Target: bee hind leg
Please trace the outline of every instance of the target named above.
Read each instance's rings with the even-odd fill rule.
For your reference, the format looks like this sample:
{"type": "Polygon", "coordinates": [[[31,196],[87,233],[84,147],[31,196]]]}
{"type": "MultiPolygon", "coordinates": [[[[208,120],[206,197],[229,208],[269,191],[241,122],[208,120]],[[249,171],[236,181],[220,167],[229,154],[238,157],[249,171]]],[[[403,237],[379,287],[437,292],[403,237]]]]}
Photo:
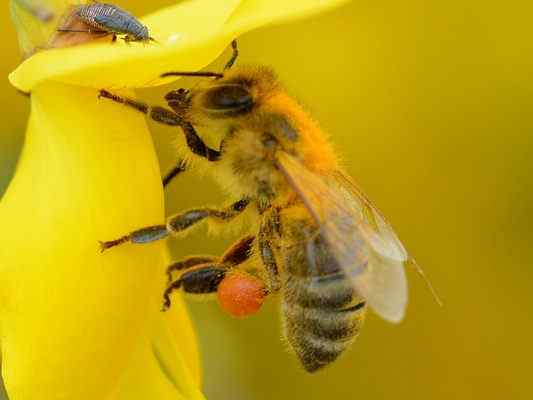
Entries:
{"type": "Polygon", "coordinates": [[[221,257],[207,256],[194,256],[188,257],[169,266],[167,270],[168,284],[163,296],[163,311],[170,307],[170,294],[175,290],[182,289],[187,293],[206,294],[216,292],[221,281],[225,278],[226,272],[246,261],[250,257],[254,240],[254,235],[249,235],[240,239],[230,246],[221,257]],[[172,276],[175,271],[185,271],[177,280],[173,281],[172,276]]]}
{"type": "Polygon", "coordinates": [[[172,284],[173,278],[173,273],[190,269],[199,265],[209,263],[215,263],[218,258],[214,256],[189,256],[182,260],[176,262],[172,264],[167,268],[166,272],[168,279],[168,285],[172,284]]]}
{"type": "Polygon", "coordinates": [[[224,266],[215,264],[213,265],[206,265],[185,272],[175,281],[169,284],[163,294],[163,302],[162,311],[166,311],[171,305],[170,294],[174,291],[180,289],[187,293],[198,294],[207,294],[216,292],[220,283],[224,278],[228,269],[224,266]]]}

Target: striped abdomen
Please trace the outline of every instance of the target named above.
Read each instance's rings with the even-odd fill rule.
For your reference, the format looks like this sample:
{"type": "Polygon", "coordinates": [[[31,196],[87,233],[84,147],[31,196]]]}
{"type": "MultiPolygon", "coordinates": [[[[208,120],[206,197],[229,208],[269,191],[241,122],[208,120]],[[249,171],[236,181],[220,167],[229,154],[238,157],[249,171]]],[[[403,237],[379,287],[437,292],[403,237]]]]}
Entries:
{"type": "Polygon", "coordinates": [[[325,244],[318,239],[304,246],[294,246],[285,257],[285,264],[282,309],[285,335],[307,372],[314,372],[335,360],[355,339],[361,327],[366,309],[364,300],[355,292],[351,283],[337,265],[335,261],[329,254],[325,244]]]}

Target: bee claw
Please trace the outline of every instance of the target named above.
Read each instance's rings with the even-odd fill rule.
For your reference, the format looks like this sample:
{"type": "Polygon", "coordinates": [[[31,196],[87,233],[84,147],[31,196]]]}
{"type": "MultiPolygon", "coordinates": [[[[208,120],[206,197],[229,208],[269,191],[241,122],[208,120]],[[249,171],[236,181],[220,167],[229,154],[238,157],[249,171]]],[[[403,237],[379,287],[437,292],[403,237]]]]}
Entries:
{"type": "Polygon", "coordinates": [[[103,252],[108,249],[124,243],[130,240],[130,236],[127,235],[125,236],[115,240],[107,241],[99,241],[101,252],[103,252]]]}
{"type": "Polygon", "coordinates": [[[100,253],[102,253],[107,249],[110,247],[106,244],[107,242],[102,241],[98,241],[100,248],[100,253]]]}

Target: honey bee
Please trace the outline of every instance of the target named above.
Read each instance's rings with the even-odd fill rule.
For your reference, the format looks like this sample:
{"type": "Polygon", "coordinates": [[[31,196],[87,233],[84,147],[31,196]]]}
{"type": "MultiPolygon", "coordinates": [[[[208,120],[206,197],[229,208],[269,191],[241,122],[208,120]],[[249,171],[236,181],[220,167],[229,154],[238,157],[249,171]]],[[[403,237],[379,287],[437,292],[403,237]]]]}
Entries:
{"type": "Polygon", "coordinates": [[[97,40],[113,42],[120,36],[125,42],[139,41],[144,42],[153,41],[146,26],[142,25],[138,19],[128,12],[113,4],[72,0],[11,0],[10,4],[11,16],[17,30],[20,45],[24,58],[29,57],[37,51],[46,49],[67,47],[97,40]]]}
{"type": "Polygon", "coordinates": [[[206,167],[236,201],[226,208],[197,208],[170,217],[165,224],[140,229],[118,239],[102,243],[103,250],[125,242],[146,243],[183,232],[203,221],[210,220],[219,223],[230,223],[246,210],[254,217],[246,236],[231,247],[221,258],[192,256],[169,267],[169,284],[164,294],[164,308],[170,306],[170,293],[178,288],[190,293],[210,293],[218,291],[224,309],[239,316],[238,301],[243,304],[242,315],[256,312],[265,296],[280,293],[284,336],[298,357],[305,370],[312,373],[334,361],[358,336],[368,307],[387,321],[398,323],[404,318],[408,294],[404,265],[411,258],[387,221],[343,170],[327,137],[319,126],[285,90],[271,69],[266,67],[231,67],[237,55],[234,43],[234,55],[223,72],[169,72],[162,76],[195,76],[208,77],[204,84],[189,90],[179,89],[165,95],[170,109],[149,106],[102,91],[100,95],[131,106],[150,115],[155,121],[182,128],[194,162],[204,162],[206,167]],[[219,150],[209,148],[196,132],[195,126],[200,127],[210,141],[220,143],[219,150]],[[241,269],[249,268],[251,275],[234,274],[241,269]],[[175,271],[183,272],[176,280],[172,276],[175,271]],[[239,292],[243,287],[243,297],[236,299],[239,292]]]}

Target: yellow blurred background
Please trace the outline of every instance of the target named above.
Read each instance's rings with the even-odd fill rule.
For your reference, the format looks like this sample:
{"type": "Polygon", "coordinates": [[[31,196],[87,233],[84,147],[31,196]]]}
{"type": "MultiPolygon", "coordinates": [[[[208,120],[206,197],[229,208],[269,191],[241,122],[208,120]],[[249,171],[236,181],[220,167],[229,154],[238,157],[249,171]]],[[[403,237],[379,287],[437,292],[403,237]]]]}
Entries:
{"type": "MultiPolygon", "coordinates": [[[[205,392],[209,400],[318,399],[532,399],[533,275],[533,78],[532,2],[521,1],[493,2],[448,0],[397,2],[355,2],[326,15],[292,24],[263,29],[240,38],[241,62],[273,65],[290,92],[319,120],[332,139],[350,173],[385,214],[444,299],[444,308],[438,308],[420,278],[410,269],[410,302],[405,322],[395,327],[371,315],[353,349],[328,369],[313,376],[305,374],[281,340],[277,299],[270,299],[260,314],[241,321],[222,314],[216,302],[189,301],[200,342],[204,366],[205,392]]],[[[23,138],[29,101],[18,94],[4,78],[0,83],[2,122],[0,141],[0,186],[4,187],[11,176],[23,138]]],[[[224,196],[215,183],[192,173],[178,178],[167,190],[168,214],[190,207],[223,202],[224,196]]],[[[169,242],[176,259],[192,253],[219,254],[232,238],[206,238],[204,229],[187,238],[169,242]]],[[[0,11],[0,29],[3,45],[0,74],[5,77],[20,62],[15,35],[5,5],[0,11]]],[[[170,168],[175,157],[171,144],[176,131],[150,123],[164,172],[170,168]]],[[[139,16],[172,1],[116,1],[139,16]]],[[[140,91],[143,100],[163,105],[162,96],[171,86],[140,91]]],[[[221,66],[227,54],[212,67],[221,66]]]]}

